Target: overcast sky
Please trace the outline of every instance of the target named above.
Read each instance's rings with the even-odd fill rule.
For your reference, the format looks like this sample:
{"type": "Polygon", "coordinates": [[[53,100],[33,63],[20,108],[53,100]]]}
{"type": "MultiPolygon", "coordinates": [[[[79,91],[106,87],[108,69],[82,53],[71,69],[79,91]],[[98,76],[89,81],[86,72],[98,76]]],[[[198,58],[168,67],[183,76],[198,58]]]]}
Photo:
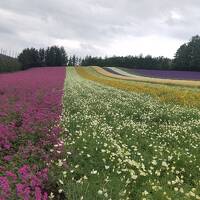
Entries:
{"type": "Polygon", "coordinates": [[[19,51],[26,47],[45,47],[49,45],[61,45],[65,47],[68,53],[75,53],[81,56],[89,54],[97,56],[112,55],[138,55],[141,53],[144,55],[150,54],[154,56],[162,56],[173,57],[178,47],[183,43],[188,41],[193,35],[200,34],[200,0],[31,0],[0,0],[0,48],[19,51]]]}

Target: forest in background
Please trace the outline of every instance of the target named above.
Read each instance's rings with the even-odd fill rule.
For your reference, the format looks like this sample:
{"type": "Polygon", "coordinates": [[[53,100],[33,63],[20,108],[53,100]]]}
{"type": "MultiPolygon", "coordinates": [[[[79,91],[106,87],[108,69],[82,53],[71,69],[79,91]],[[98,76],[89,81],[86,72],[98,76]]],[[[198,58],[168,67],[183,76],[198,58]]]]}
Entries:
{"type": "Polygon", "coordinates": [[[104,67],[121,67],[141,69],[173,70],[198,71],[200,71],[200,36],[197,35],[192,37],[190,41],[180,46],[175,55],[173,59],[171,59],[164,57],[152,57],[151,55],[143,56],[142,54],[138,56],[131,56],[133,55],[125,56],[99,57],[86,56],[85,58],[81,58],[75,55],[68,56],[64,47],[52,46],[45,49],[43,48],[38,49],[34,48],[27,48],[22,51],[18,56],[18,58],[14,58],[0,54],[0,72],[8,72],[12,71],[23,70],[34,67],[57,66],[74,66],[78,65],[87,66],[92,66],[92,65],[104,67]]]}
{"type": "Polygon", "coordinates": [[[193,36],[189,42],[182,45],[180,47],[177,51],[174,57],[174,59],[171,59],[163,57],[152,57],[151,55],[143,56],[142,55],[138,56],[131,56],[131,55],[123,57],[124,56],[120,56],[106,57],[104,58],[100,57],[96,57],[86,56],[82,61],[82,65],[85,66],[89,66],[94,65],[104,67],[104,66],[115,67],[123,67],[141,69],[147,69],[168,70],[175,70],[196,71],[200,71],[200,36],[193,36]]]}

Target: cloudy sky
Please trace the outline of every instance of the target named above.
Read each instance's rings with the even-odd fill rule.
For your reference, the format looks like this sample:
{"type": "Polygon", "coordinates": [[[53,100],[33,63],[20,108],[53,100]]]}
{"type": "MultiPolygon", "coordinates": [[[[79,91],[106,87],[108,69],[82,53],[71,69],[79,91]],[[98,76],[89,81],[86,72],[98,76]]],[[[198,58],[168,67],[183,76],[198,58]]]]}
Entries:
{"type": "Polygon", "coordinates": [[[183,43],[188,41],[193,35],[200,34],[200,1],[198,0],[35,0],[31,1],[27,0],[0,0],[0,48],[11,50],[19,51],[26,47],[45,47],[49,45],[63,45],[69,54],[75,53],[81,56],[89,54],[97,56],[112,55],[138,55],[141,53],[144,55],[150,54],[154,56],[161,56],[173,57],[178,47],[183,43]]]}

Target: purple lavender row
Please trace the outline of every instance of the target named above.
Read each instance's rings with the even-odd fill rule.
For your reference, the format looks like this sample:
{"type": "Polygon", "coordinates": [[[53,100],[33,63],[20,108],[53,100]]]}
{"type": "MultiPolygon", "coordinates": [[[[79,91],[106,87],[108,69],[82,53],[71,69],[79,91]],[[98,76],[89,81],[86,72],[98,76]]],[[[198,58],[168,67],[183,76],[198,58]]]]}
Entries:
{"type": "MultiPolygon", "coordinates": [[[[129,73],[143,76],[156,78],[171,79],[188,80],[200,80],[200,72],[186,71],[179,71],[161,70],[154,70],[136,69],[127,69],[126,67],[125,71],[129,72],[129,73]]],[[[122,67],[121,69],[123,69],[122,67]]]]}

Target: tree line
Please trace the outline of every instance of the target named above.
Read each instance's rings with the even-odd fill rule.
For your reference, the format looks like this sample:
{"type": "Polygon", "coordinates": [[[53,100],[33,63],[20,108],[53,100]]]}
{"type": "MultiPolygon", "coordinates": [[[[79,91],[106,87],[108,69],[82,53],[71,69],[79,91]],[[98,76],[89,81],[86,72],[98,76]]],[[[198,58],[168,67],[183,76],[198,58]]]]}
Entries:
{"type": "Polygon", "coordinates": [[[25,49],[19,54],[18,59],[19,61],[22,65],[22,69],[26,69],[34,67],[54,66],[62,66],[67,65],[68,59],[66,52],[64,48],[64,47],[53,46],[45,49],[43,48],[38,49],[34,48],[27,48],[25,49]]]}
{"type": "Polygon", "coordinates": [[[32,67],[55,66],[73,66],[77,65],[88,66],[95,65],[103,67],[107,66],[116,67],[138,68],[147,69],[170,70],[181,70],[200,71],[200,36],[196,35],[191,38],[190,41],[180,46],[175,55],[173,60],[165,57],[153,57],[150,55],[145,56],[141,55],[137,56],[125,56],[101,57],[97,57],[87,56],[82,59],[75,55],[71,56],[68,56],[64,48],[65,47],[52,46],[45,49],[43,48],[38,49],[34,48],[27,48],[22,51],[19,55],[17,59],[4,55],[0,54],[0,72],[5,72],[21,70],[27,69],[32,67]]]}
{"type": "Polygon", "coordinates": [[[144,57],[142,55],[138,56],[133,56],[129,55],[131,56],[124,56],[126,57],[121,56],[105,57],[106,58],[99,57],[95,57],[87,56],[82,60],[82,64],[83,66],[87,66],[94,65],[104,67],[104,66],[117,67],[137,68],[150,69],[171,69],[172,64],[172,60],[168,58],[162,57],[153,57],[149,55],[144,57]]]}
{"type": "Polygon", "coordinates": [[[27,48],[22,51],[18,56],[19,57],[15,58],[5,55],[0,54],[0,72],[9,72],[13,71],[24,70],[35,67],[56,66],[67,66],[65,65],[71,66],[80,65],[81,61],[81,58],[77,57],[76,55],[68,56],[64,48],[65,47],[52,46],[51,47],[47,47],[46,49],[42,48],[38,49],[34,48],[27,48]]]}
{"type": "Polygon", "coordinates": [[[74,55],[72,56],[68,56],[64,48],[64,47],[53,46],[45,49],[43,48],[38,49],[34,48],[27,48],[25,49],[19,54],[18,59],[21,64],[23,69],[26,69],[34,67],[54,66],[67,66],[65,65],[74,66],[80,64],[81,60],[82,59],[74,55]]]}
{"type": "Polygon", "coordinates": [[[200,36],[196,35],[197,36],[193,36],[189,42],[182,45],[180,47],[177,51],[174,57],[174,59],[164,58],[166,57],[153,57],[149,55],[145,56],[139,55],[141,56],[124,56],[126,57],[121,56],[105,57],[106,58],[99,57],[95,57],[87,56],[83,59],[81,65],[86,66],[95,65],[104,67],[105,66],[118,67],[137,68],[148,69],[169,70],[181,70],[196,71],[200,71],[200,36]]]}
{"type": "Polygon", "coordinates": [[[175,55],[174,61],[173,63],[176,69],[179,70],[188,70],[192,71],[197,70],[195,71],[200,71],[200,36],[198,35],[194,36],[193,36],[189,42],[182,45],[180,47],[177,51],[175,55]]]}

